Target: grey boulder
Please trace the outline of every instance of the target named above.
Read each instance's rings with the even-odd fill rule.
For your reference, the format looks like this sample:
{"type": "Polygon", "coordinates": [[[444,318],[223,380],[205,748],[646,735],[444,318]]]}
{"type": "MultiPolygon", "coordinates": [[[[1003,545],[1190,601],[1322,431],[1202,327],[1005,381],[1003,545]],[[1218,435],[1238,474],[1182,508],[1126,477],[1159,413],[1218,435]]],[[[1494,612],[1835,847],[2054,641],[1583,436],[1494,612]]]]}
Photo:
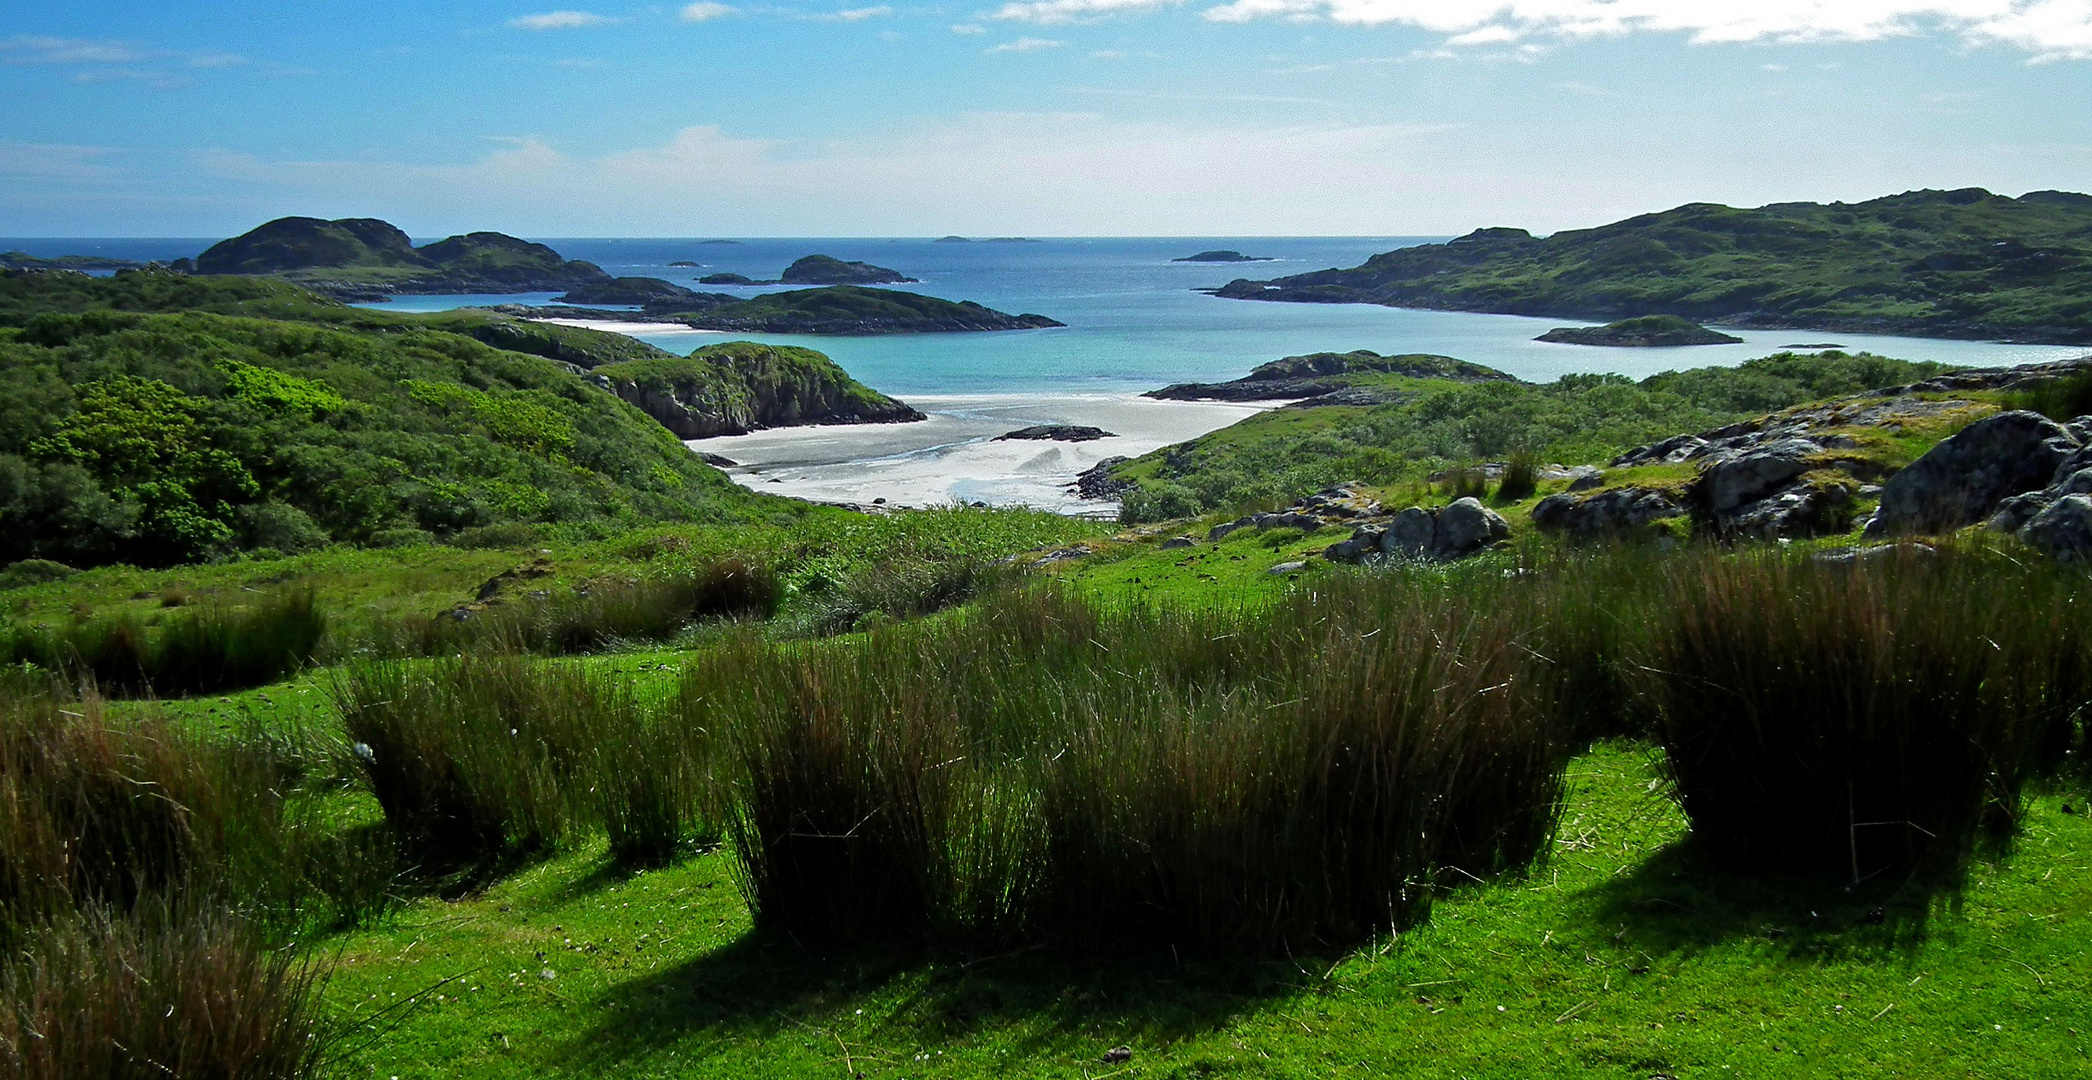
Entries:
{"type": "Polygon", "coordinates": [[[1866,529],[1867,536],[1946,532],[1992,516],[2004,498],[2048,487],[2063,462],[2079,448],[2079,442],[2066,427],[2030,411],[2011,411],[1980,419],[1937,445],[1884,483],[1880,507],[1866,529]]]}

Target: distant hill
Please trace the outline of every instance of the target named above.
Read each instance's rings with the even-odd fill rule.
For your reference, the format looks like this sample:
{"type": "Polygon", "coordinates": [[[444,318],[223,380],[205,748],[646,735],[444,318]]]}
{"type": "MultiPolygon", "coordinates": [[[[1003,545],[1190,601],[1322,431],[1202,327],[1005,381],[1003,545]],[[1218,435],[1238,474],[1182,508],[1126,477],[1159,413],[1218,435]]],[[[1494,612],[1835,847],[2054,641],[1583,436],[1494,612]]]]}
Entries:
{"type": "Polygon", "coordinates": [[[549,247],[494,232],[472,232],[415,248],[404,232],[377,218],[328,220],[292,216],[269,222],[247,233],[215,244],[195,259],[195,272],[208,275],[277,275],[327,294],[353,299],[367,299],[391,294],[550,291],[608,279],[608,275],[592,263],[565,259],[549,247]]]}
{"type": "Polygon", "coordinates": [[[1723,324],[2064,343],[2092,342],[2092,196],[2038,191],[2017,199],[1966,189],[1912,192],[1855,204],[1786,203],[1745,210],[1703,203],[1538,239],[1521,229],[1485,228],[1452,241],[1385,252],[1354,268],[1327,270],[1260,281],[1237,279],[1214,293],[1232,299],[1349,303],[1606,320],[1654,313],[1723,324]]]}

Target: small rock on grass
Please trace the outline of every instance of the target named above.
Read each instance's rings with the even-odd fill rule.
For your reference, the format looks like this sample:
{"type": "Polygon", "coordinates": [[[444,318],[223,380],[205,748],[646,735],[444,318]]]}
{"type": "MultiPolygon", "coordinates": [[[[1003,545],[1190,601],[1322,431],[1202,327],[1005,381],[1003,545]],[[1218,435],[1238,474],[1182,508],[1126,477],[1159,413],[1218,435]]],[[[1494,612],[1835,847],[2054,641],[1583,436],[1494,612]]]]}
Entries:
{"type": "Polygon", "coordinates": [[[1103,1064],[1115,1064],[1129,1061],[1133,1056],[1133,1052],[1130,1046],[1120,1045],[1106,1051],[1102,1058],[1103,1064]]]}
{"type": "Polygon", "coordinates": [[[1273,565],[1267,573],[1281,576],[1291,574],[1305,569],[1308,564],[1304,561],[1290,561],[1273,565]]]}

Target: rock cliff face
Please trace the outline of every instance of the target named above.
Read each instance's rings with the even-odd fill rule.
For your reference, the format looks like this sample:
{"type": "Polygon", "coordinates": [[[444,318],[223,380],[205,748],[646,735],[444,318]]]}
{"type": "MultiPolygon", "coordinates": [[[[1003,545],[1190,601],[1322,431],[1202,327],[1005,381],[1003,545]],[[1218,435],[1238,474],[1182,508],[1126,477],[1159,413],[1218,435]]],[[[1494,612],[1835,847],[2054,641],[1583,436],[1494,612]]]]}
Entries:
{"type": "Polygon", "coordinates": [[[603,366],[594,372],[600,384],[660,422],[681,439],[741,434],[768,427],[820,424],[908,422],[925,419],[920,412],[858,383],[825,355],[808,349],[735,342],[703,348],[687,358],[637,361],[603,366]]]}

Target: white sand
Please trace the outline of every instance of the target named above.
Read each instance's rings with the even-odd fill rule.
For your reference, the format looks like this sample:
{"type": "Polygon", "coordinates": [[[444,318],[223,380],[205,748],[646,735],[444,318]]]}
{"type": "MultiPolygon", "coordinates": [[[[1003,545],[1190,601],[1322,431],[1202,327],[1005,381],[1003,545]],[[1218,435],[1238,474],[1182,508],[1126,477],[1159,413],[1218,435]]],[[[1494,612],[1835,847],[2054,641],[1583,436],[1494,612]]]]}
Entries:
{"type": "Polygon", "coordinates": [[[909,395],[904,400],[930,416],[926,421],[907,424],[833,425],[770,429],[749,434],[687,441],[692,450],[723,455],[740,464],[728,472],[739,482],[757,490],[820,501],[920,506],[959,502],[1030,506],[1065,513],[1115,515],[1116,503],[1083,501],[1069,489],[1076,475],[1105,458],[1118,455],[1132,457],[1221,428],[1260,410],[1261,406],[1157,401],[1133,395],[909,395]],[[1034,424],[1074,424],[1101,427],[1115,436],[1081,443],[1022,440],[995,442],[993,437],[1034,424]]]}
{"type": "Polygon", "coordinates": [[[726,332],[693,328],[679,323],[626,321],[565,318],[544,318],[530,321],[631,335],[646,335],[650,337],[669,337],[691,335],[723,336],[726,332]]]}

